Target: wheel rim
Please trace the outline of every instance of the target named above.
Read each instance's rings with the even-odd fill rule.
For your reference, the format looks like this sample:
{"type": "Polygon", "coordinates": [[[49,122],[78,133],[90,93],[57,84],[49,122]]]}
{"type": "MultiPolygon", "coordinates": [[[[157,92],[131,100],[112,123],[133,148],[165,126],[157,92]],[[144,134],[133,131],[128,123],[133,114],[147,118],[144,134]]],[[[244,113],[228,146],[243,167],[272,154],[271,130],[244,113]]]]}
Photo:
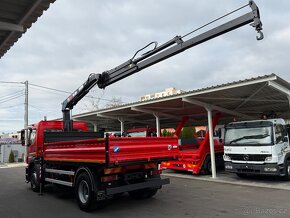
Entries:
{"type": "Polygon", "coordinates": [[[287,167],[287,171],[289,178],[290,176],[290,165],[288,165],[287,167]]]}
{"type": "Polygon", "coordinates": [[[87,182],[83,180],[82,180],[79,185],[78,191],[78,195],[80,200],[83,204],[87,203],[89,196],[89,187],[87,182]]]}

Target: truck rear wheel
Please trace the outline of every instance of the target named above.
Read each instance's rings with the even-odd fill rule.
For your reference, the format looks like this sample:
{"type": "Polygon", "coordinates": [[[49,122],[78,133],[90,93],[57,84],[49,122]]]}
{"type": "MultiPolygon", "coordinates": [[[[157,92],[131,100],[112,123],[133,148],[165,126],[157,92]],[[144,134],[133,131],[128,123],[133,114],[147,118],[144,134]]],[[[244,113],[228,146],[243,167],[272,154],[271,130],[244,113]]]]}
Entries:
{"type": "Polygon", "coordinates": [[[32,191],[37,192],[40,190],[40,185],[39,174],[37,170],[36,166],[33,166],[30,173],[30,183],[32,191]]]}
{"type": "Polygon", "coordinates": [[[77,178],[76,182],[75,191],[76,196],[80,209],[84,211],[90,211],[95,200],[95,194],[93,190],[92,189],[92,182],[90,178],[87,173],[81,173],[77,178]]]}

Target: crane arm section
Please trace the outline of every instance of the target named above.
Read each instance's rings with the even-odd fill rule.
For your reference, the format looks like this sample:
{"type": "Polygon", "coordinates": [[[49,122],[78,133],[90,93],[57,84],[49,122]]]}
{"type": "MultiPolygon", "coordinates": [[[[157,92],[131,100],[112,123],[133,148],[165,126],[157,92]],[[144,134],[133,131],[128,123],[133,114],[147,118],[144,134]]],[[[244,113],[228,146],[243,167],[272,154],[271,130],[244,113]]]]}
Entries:
{"type": "Polygon", "coordinates": [[[249,12],[234,19],[189,39],[185,41],[182,39],[185,37],[178,36],[159,46],[156,45],[154,49],[149,51],[137,58],[135,58],[136,55],[140,50],[136,52],[133,58],[110,70],[99,74],[91,74],[85,83],[81,86],[64,101],[62,109],[63,114],[64,128],[65,131],[72,131],[72,124],[70,111],[96,84],[99,88],[103,89],[110,85],[131,75],[155,64],[178,54],[184,51],[209,40],[248,24],[254,27],[256,31],[260,34],[257,38],[259,40],[263,39],[262,26],[258,7],[253,1],[249,1],[249,5],[252,10],[249,12]]]}

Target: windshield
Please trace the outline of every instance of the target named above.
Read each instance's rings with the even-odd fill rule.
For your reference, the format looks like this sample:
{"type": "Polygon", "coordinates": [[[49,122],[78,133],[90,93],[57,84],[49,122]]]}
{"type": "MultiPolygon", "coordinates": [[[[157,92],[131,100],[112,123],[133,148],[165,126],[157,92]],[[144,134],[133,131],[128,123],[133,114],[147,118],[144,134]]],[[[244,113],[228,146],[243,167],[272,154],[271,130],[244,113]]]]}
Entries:
{"type": "Polygon", "coordinates": [[[256,127],[248,128],[250,127],[246,128],[233,128],[227,129],[226,133],[225,134],[225,144],[228,145],[250,144],[258,144],[256,145],[264,144],[262,145],[268,144],[266,145],[272,144],[272,132],[271,127],[256,127]]]}

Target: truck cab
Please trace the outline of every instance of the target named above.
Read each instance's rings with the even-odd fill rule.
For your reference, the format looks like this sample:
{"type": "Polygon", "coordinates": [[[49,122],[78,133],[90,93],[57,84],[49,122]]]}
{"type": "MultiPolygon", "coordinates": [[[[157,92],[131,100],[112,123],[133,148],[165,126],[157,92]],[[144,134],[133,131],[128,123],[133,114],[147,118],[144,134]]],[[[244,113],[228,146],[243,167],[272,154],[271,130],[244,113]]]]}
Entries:
{"type": "Polygon", "coordinates": [[[236,122],[231,123],[225,126],[224,151],[225,171],[236,173],[239,176],[244,176],[250,174],[275,175],[280,176],[284,176],[286,180],[290,180],[290,161],[289,132],[289,128],[284,119],[279,118],[275,119],[236,122]]]}
{"type": "MultiPolygon", "coordinates": [[[[34,158],[42,155],[43,146],[44,140],[44,133],[47,132],[62,132],[63,130],[63,122],[61,121],[41,121],[37,123],[32,125],[28,128],[28,147],[26,163],[30,163],[34,158]]],[[[85,122],[83,122],[77,121],[79,122],[74,122],[73,127],[74,125],[74,130],[80,132],[87,132],[87,126],[85,122]]],[[[25,135],[25,131],[23,129],[21,132],[22,145],[24,146],[25,145],[25,141],[24,139],[25,135]]]]}

